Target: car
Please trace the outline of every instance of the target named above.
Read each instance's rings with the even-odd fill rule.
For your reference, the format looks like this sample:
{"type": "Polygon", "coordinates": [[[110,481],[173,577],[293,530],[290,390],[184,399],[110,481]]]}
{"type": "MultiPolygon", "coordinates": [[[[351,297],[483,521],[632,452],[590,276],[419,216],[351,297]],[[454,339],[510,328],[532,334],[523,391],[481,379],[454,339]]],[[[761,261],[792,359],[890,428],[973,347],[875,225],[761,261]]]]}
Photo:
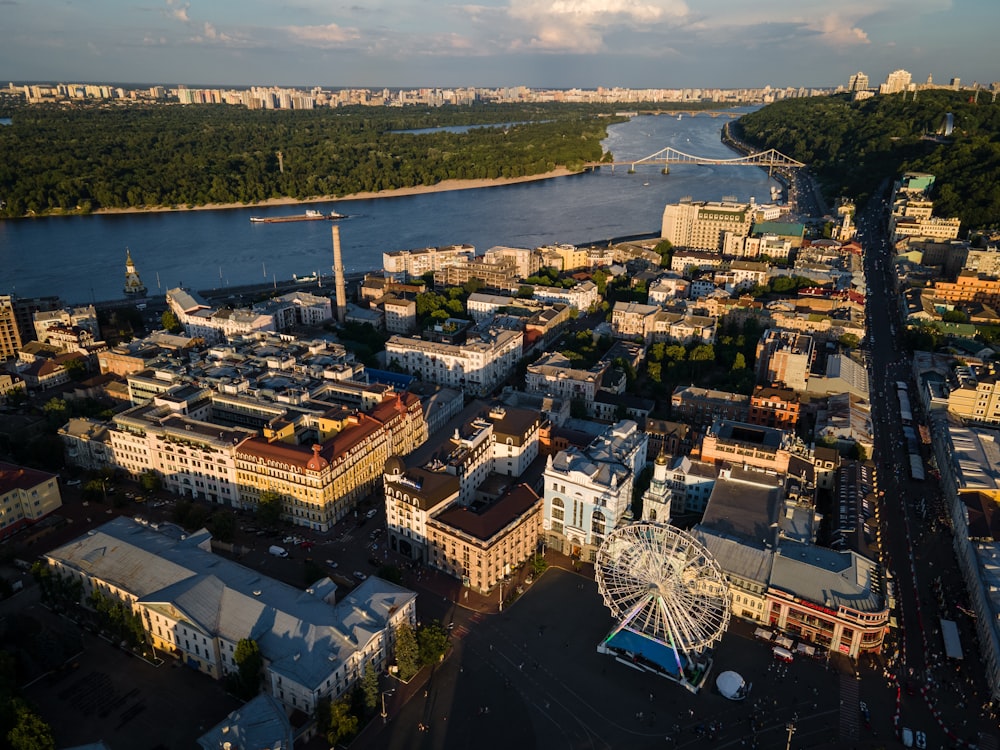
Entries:
{"type": "Polygon", "coordinates": [[[366,514],[366,518],[369,519],[373,518],[377,515],[377,511],[378,512],[376,508],[371,508],[366,514]]]}
{"type": "Polygon", "coordinates": [[[926,750],[927,744],[927,740],[925,732],[919,730],[915,732],[915,737],[916,747],[922,750],[926,750]]]}
{"type": "Polygon", "coordinates": [[[67,481],[66,480],[66,485],[69,486],[78,486],[81,484],[81,480],[77,479],[71,479],[67,481]]]}
{"type": "Polygon", "coordinates": [[[328,566],[335,569],[338,567],[338,563],[332,559],[328,559],[324,561],[328,566]]]}
{"type": "Polygon", "coordinates": [[[367,576],[368,575],[366,575],[360,571],[355,571],[354,570],[353,575],[357,580],[362,581],[366,580],[367,576]]]}

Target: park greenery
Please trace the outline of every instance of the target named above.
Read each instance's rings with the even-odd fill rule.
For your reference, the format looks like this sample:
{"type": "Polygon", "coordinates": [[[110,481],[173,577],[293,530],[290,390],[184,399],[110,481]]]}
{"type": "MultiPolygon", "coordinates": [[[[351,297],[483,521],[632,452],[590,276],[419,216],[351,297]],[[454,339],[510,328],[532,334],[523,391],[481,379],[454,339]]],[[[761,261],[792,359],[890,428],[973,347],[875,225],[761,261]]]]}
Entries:
{"type": "Polygon", "coordinates": [[[916,98],[911,94],[880,95],[854,103],[847,94],[782,100],[746,115],[734,124],[734,131],[746,141],[762,148],[772,148],[809,165],[829,201],[844,195],[864,203],[885,179],[895,179],[905,171],[929,172],[937,177],[932,195],[935,215],[960,217],[964,228],[996,227],[1000,222],[1000,107],[989,94],[972,95],[967,91],[940,90],[921,90],[916,98]],[[948,137],[941,133],[946,114],[953,114],[954,130],[948,137]]]}
{"type": "MultiPolygon", "coordinates": [[[[332,747],[342,743],[349,743],[357,734],[364,723],[373,718],[380,711],[383,688],[378,671],[371,664],[366,664],[354,689],[335,700],[330,698],[322,699],[317,704],[316,718],[318,730],[332,747]]],[[[415,630],[409,623],[401,623],[395,630],[396,643],[395,648],[397,675],[403,681],[409,680],[424,666],[439,663],[448,648],[448,633],[439,621],[433,621],[415,630]]]]}
{"type": "Polygon", "coordinates": [[[32,106],[9,112],[13,123],[0,130],[0,216],[15,217],[56,213],[87,213],[95,210],[167,206],[186,207],[216,203],[252,203],[275,198],[305,199],[437,184],[443,180],[513,178],[543,174],[560,167],[576,171],[605,157],[600,146],[608,125],[621,120],[611,105],[549,103],[405,109],[359,107],[307,110],[252,110],[231,106],[137,106],[117,108],[32,106]],[[407,132],[415,129],[479,125],[464,132],[407,132]]]}
{"type": "Polygon", "coordinates": [[[238,670],[231,680],[231,686],[239,696],[245,700],[249,700],[258,694],[260,687],[260,675],[264,664],[263,657],[258,644],[255,639],[243,638],[238,641],[233,658],[238,670]]]}

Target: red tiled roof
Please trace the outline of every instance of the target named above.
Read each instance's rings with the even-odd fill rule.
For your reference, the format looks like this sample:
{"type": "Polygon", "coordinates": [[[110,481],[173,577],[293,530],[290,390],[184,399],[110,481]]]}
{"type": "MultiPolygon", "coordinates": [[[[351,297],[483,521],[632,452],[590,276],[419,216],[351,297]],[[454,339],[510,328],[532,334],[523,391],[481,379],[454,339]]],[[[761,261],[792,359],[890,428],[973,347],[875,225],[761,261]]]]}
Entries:
{"type": "Polygon", "coordinates": [[[57,475],[4,462],[0,462],[0,495],[4,495],[16,489],[30,489],[46,482],[57,475]]]}

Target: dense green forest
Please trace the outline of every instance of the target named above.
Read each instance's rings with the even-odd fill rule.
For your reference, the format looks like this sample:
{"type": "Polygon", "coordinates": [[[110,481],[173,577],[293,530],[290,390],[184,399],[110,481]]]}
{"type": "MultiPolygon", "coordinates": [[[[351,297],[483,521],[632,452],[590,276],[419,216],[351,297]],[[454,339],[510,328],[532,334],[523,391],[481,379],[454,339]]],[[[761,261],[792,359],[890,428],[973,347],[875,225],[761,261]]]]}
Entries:
{"type": "Polygon", "coordinates": [[[402,109],[360,107],[307,110],[250,110],[234,106],[151,106],[61,108],[57,106],[21,107],[2,113],[12,118],[12,125],[0,127],[0,216],[15,217],[64,211],[87,212],[103,208],[203,205],[207,203],[250,203],[276,197],[304,198],[435,184],[446,179],[471,179],[528,176],[563,167],[574,169],[602,158],[601,142],[609,124],[619,121],[611,106],[567,104],[526,104],[402,109]],[[405,133],[400,131],[431,127],[484,124],[466,132],[405,133]],[[283,173],[279,167],[278,151],[283,152],[283,173]]]}
{"type": "Polygon", "coordinates": [[[912,94],[880,95],[855,103],[846,95],[783,100],[744,116],[735,124],[736,132],[747,141],[766,148],[774,148],[809,165],[829,200],[845,195],[863,202],[884,178],[895,178],[904,171],[923,171],[935,174],[934,215],[960,217],[964,228],[983,228],[1000,226],[1000,102],[994,103],[990,94],[982,92],[975,103],[969,91],[921,90],[915,102],[912,94]],[[949,137],[939,136],[946,114],[953,113],[954,131],[949,137]]]}

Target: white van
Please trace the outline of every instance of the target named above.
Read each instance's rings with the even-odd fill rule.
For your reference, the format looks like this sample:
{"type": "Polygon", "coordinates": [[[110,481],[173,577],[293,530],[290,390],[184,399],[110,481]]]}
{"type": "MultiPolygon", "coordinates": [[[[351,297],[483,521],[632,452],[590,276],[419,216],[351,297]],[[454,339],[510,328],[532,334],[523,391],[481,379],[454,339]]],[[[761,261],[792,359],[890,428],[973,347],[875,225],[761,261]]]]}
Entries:
{"type": "Polygon", "coordinates": [[[913,733],[911,729],[907,727],[903,727],[901,731],[901,738],[902,744],[906,747],[913,747],[914,741],[913,733]]]}
{"type": "Polygon", "coordinates": [[[287,551],[283,548],[279,546],[275,545],[271,545],[268,550],[269,554],[278,557],[285,558],[289,557],[287,551]]]}

